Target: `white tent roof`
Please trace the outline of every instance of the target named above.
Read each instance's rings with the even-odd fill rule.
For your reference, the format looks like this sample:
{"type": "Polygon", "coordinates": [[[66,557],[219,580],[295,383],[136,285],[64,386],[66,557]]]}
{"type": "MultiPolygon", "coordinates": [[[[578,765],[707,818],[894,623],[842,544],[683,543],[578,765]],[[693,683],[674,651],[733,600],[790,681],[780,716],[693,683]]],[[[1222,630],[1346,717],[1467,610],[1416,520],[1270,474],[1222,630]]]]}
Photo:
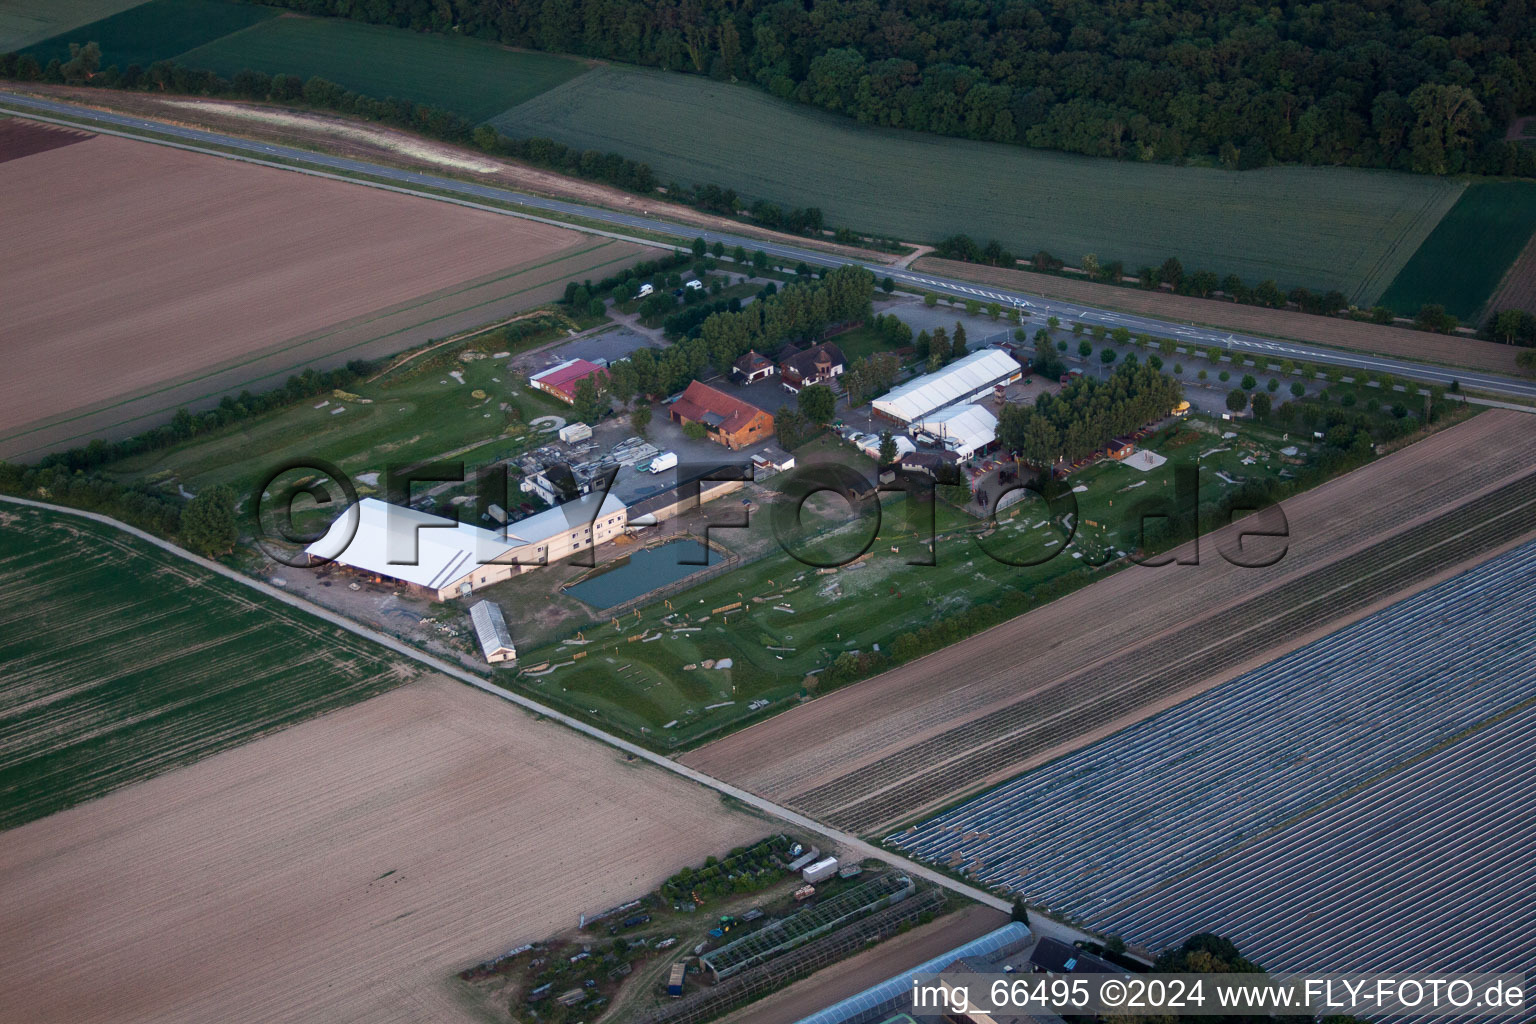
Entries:
{"type": "Polygon", "coordinates": [[[944,407],[964,400],[993,385],[1021,373],[1022,366],[1004,351],[997,349],[986,349],[968,355],[935,372],[918,377],[892,390],[873,402],[873,409],[907,423],[944,407]]]}
{"type": "Polygon", "coordinates": [[[922,420],[911,424],[914,430],[920,430],[940,439],[948,449],[968,454],[986,446],[996,439],[997,417],[983,406],[972,404],[956,404],[927,415],[922,420]]]}
{"type": "MultiPolygon", "coordinates": [[[[878,457],[881,444],[881,435],[877,433],[869,433],[860,436],[856,442],[861,451],[871,457],[878,457]]],[[[893,434],[893,440],[896,447],[898,457],[903,454],[916,451],[916,446],[909,437],[903,434],[893,434]]]]}
{"type": "Polygon", "coordinates": [[[505,527],[505,532],[486,529],[367,497],[331,524],[326,534],[305,550],[315,558],[332,559],[351,567],[439,590],[470,572],[475,565],[493,562],[515,547],[542,542],[564,531],[584,528],[598,517],[625,509],[624,503],[614,496],[590,494],[505,527]]]}

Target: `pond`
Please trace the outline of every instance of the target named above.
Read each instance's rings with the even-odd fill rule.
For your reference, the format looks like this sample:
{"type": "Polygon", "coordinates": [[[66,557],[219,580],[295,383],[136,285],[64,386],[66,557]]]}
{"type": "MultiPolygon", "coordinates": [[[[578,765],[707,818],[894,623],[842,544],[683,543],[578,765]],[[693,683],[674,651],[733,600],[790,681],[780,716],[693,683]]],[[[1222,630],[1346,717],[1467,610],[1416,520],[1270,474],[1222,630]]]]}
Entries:
{"type": "Polygon", "coordinates": [[[707,553],[709,566],[719,563],[724,557],[695,539],[679,539],[655,547],[643,549],[612,563],[575,585],[565,588],[567,593],[596,608],[606,608],[620,604],[677,581],[703,569],[707,553]]]}

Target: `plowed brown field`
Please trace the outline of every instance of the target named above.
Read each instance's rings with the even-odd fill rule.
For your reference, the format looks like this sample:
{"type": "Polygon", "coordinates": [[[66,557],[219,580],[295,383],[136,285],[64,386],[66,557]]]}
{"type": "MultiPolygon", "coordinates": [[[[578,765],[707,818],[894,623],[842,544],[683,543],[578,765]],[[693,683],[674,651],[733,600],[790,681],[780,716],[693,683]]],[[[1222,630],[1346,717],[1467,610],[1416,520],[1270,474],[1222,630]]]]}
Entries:
{"type": "Polygon", "coordinates": [[[1459,336],[1445,336],[1410,329],[1236,304],[1230,302],[1125,288],[1062,277],[926,257],[914,262],[914,270],[1153,316],[1394,357],[1515,375],[1515,351],[1508,346],[1459,336]]]}
{"type": "Polygon", "coordinates": [[[0,217],[14,243],[0,252],[0,276],[7,298],[0,348],[0,457],[25,455],[106,434],[122,435],[162,420],[179,405],[207,402],[228,389],[273,387],[299,368],[387,354],[555,297],[568,279],[599,276],[648,250],[638,246],[454,205],[107,136],[7,161],[0,217]]]}
{"type": "Polygon", "coordinates": [[[1505,277],[1489,302],[1486,312],[1490,314],[1509,309],[1518,309],[1536,313],[1536,234],[1533,234],[1514,263],[1506,273],[1505,277]]]}
{"type": "Polygon", "coordinates": [[[713,794],[657,769],[626,763],[618,754],[462,685],[433,677],[6,833],[0,845],[0,982],[6,1020],[45,1022],[295,1021],[438,1022],[481,1018],[457,993],[452,972],[575,924],[577,916],[639,895],[682,866],[773,831],[774,825],[729,810],[713,794]]]}
{"type": "Polygon", "coordinates": [[[1535,528],[1536,416],[1503,411],[1485,414],[1286,502],[1290,550],[1270,569],[1238,569],[1217,554],[1221,532],[1202,541],[1200,564],[1129,569],[928,657],[808,703],[681,758],[694,767],[857,832],[883,828],[1064,753],[1212,686],[1456,569],[1458,565],[1535,528]],[[1517,485],[1496,499],[1489,494],[1513,481],[1517,485]]]}

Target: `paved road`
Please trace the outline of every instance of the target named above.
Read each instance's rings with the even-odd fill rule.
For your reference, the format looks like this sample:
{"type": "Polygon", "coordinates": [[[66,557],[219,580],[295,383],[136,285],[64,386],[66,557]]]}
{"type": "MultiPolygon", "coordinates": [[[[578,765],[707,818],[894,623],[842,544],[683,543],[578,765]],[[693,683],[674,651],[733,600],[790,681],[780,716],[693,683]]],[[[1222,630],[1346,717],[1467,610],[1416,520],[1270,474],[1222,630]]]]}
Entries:
{"type": "MultiPolygon", "coordinates": [[[[945,875],[692,768],[630,742],[531,699],[498,686],[459,667],[295,595],[198,556],[164,540],[103,515],[0,494],[0,503],[24,506],[85,519],[112,527],[202,568],[385,647],[436,672],[472,686],[649,763],[736,800],[760,812],[821,836],[841,852],[886,862],[913,877],[920,878],[989,907],[1006,912],[1012,903],[994,894],[957,881],[945,875]]],[[[1086,936],[1083,932],[1039,914],[1031,914],[1031,927],[1036,933],[1072,941],[1086,936]]]]}
{"type": "MultiPolygon", "coordinates": [[[[655,217],[641,216],[361,161],[37,98],[0,91],[0,111],[44,120],[82,118],[113,126],[121,134],[149,132],[178,139],[182,148],[207,151],[204,147],[214,146],[248,155],[218,154],[229,158],[293,170],[275,160],[293,160],[343,175],[365,174],[394,184],[382,186],[398,191],[428,188],[463,196],[463,205],[475,205],[475,199],[518,205],[527,213],[486,206],[496,212],[559,222],[562,217],[578,217],[623,230],[659,231],[686,237],[700,235],[708,242],[763,250],[774,260],[832,267],[848,261],[817,250],[676,224],[655,217]]],[[[1536,383],[1479,371],[1455,369],[1225,331],[1081,305],[924,274],[881,263],[862,264],[881,277],[888,276],[906,287],[1011,306],[1018,304],[1041,318],[1053,315],[1069,321],[1171,337],[1186,345],[1217,346],[1233,351],[1337,365],[1354,370],[1388,373],[1432,384],[1460,384],[1498,395],[1536,399],[1536,383]]],[[[620,233],[626,239],[656,244],[620,233]]]]}

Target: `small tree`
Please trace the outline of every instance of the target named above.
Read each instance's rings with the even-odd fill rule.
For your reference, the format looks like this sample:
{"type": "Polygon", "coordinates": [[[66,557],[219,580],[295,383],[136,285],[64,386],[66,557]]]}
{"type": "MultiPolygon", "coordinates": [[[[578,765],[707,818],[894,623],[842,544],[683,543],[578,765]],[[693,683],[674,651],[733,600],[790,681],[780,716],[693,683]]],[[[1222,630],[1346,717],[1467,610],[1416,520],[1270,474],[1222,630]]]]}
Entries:
{"type": "Polygon", "coordinates": [[[1272,409],[1271,400],[1268,394],[1259,393],[1252,396],[1251,404],[1252,412],[1255,419],[1262,420],[1267,419],[1272,409]]]}
{"type": "Polygon", "coordinates": [[[596,423],[607,411],[607,400],[599,390],[592,376],[588,376],[577,383],[573,398],[573,412],[579,420],[589,423],[596,423]]]}
{"type": "Polygon", "coordinates": [[[1112,348],[1106,347],[1100,350],[1100,358],[1102,363],[1108,365],[1114,362],[1117,356],[1117,352],[1112,348]]]}
{"type": "Polygon", "coordinates": [[[193,498],[181,515],[181,537],[185,545],[195,552],[211,557],[231,552],[238,538],[238,528],[235,516],[236,499],[233,490],[225,485],[216,485],[204,489],[193,498]]]}
{"type": "Polygon", "coordinates": [[[1254,376],[1250,374],[1245,374],[1240,381],[1240,386],[1246,391],[1252,391],[1257,387],[1257,382],[1254,376]]]}
{"type": "Polygon", "coordinates": [[[1235,413],[1243,411],[1248,406],[1248,396],[1242,389],[1233,389],[1228,394],[1226,398],[1226,407],[1231,411],[1235,413]]]}
{"type": "Polygon", "coordinates": [[[1277,392],[1280,386],[1279,379],[1271,377],[1267,382],[1266,387],[1267,391],[1272,394],[1277,392]]]}
{"type": "Polygon", "coordinates": [[[725,248],[722,242],[717,241],[711,248],[710,251],[713,256],[717,258],[723,257],[725,252],[725,248]]]}
{"type": "Polygon", "coordinates": [[[695,421],[689,421],[683,425],[683,432],[686,437],[695,440],[704,440],[707,436],[707,430],[703,424],[695,421]]]}
{"type": "Polygon", "coordinates": [[[755,270],[759,271],[766,270],[769,264],[769,259],[766,253],[760,249],[753,252],[751,261],[755,270]]]}
{"type": "Polygon", "coordinates": [[[1077,349],[1080,356],[1085,359],[1091,355],[1093,350],[1092,345],[1089,341],[1083,340],[1078,344],[1077,349]]]}
{"type": "Polygon", "coordinates": [[[1197,371],[1197,379],[1203,381],[1208,379],[1208,370],[1202,368],[1197,371]]]}
{"type": "Polygon", "coordinates": [[[1224,383],[1230,381],[1230,372],[1224,369],[1219,371],[1218,376],[1219,380],[1224,383]]]}
{"type": "Polygon", "coordinates": [[[732,260],[739,264],[745,264],[748,259],[747,252],[743,246],[737,245],[732,252],[732,260]]]}
{"type": "Polygon", "coordinates": [[[651,422],[653,415],[652,407],[648,404],[642,404],[633,410],[630,417],[631,425],[637,434],[643,437],[647,436],[648,427],[651,422]]]}
{"type": "Polygon", "coordinates": [[[691,247],[692,254],[697,258],[704,256],[707,250],[707,244],[704,238],[700,237],[696,237],[693,241],[691,247]]]}
{"type": "Polygon", "coordinates": [[[1047,324],[1052,330],[1059,328],[1061,322],[1059,317],[1052,315],[1047,318],[1047,324]]]}
{"type": "Polygon", "coordinates": [[[924,302],[925,306],[931,308],[935,307],[938,301],[938,297],[936,293],[930,292],[925,292],[924,297],[924,302]]]}
{"type": "Polygon", "coordinates": [[[967,335],[963,324],[957,320],[951,342],[951,357],[957,359],[967,354],[967,335]]]}
{"type": "Polygon", "coordinates": [[[1028,925],[1029,919],[1027,908],[1022,899],[1016,897],[1013,903],[1010,917],[1012,921],[1028,925]]]}
{"type": "Polygon", "coordinates": [[[892,277],[888,276],[883,279],[881,286],[882,290],[888,295],[895,291],[896,285],[892,277]]]}
{"type": "Polygon", "coordinates": [[[879,452],[879,461],[881,465],[890,465],[895,462],[898,454],[896,442],[891,432],[887,430],[881,433],[879,452]]]}

